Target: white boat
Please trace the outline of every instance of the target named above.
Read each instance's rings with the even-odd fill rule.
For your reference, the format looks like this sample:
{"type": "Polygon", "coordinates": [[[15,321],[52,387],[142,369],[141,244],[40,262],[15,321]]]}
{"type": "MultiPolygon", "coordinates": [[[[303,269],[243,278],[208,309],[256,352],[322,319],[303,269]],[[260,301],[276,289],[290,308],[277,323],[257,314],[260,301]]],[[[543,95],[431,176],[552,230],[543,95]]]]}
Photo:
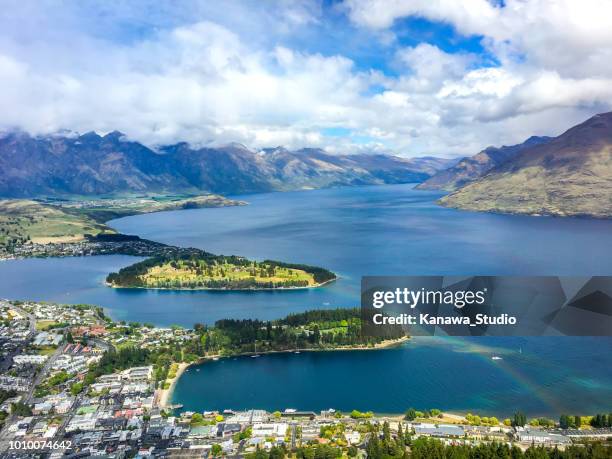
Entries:
{"type": "Polygon", "coordinates": [[[493,360],[502,360],[502,357],[498,356],[495,356],[495,355],[490,358],[493,360]]]}

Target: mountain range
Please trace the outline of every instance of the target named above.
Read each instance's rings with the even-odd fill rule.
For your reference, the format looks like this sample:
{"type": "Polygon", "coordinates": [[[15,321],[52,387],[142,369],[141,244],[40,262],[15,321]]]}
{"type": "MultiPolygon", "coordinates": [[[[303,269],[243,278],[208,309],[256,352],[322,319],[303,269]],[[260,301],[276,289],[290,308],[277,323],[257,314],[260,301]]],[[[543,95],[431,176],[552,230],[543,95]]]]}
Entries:
{"type": "Polygon", "coordinates": [[[440,201],[442,205],[470,210],[537,215],[612,217],[612,112],[594,116],[560,135],[545,142],[522,149],[505,161],[488,171],[485,175],[444,197],[440,201]]]}
{"type": "Polygon", "coordinates": [[[295,190],[338,186],[421,182],[454,162],[447,159],[428,157],[409,159],[381,154],[334,155],[319,149],[309,148],[293,151],[280,147],[255,151],[237,143],[217,148],[195,148],[186,143],[164,146],[154,150],[140,143],[128,140],[120,131],[101,136],[92,132],[81,135],[32,136],[24,132],[8,132],[0,138],[0,197],[33,197],[67,195],[92,195],[138,193],[187,192],[242,193],[295,190]]]}
{"type": "Polygon", "coordinates": [[[522,151],[533,146],[545,143],[552,139],[549,137],[544,137],[532,136],[524,142],[516,145],[497,147],[491,146],[471,157],[463,158],[455,165],[446,169],[441,170],[425,181],[417,186],[418,189],[436,190],[453,191],[479,179],[492,169],[507,161],[522,151]]]}
{"type": "Polygon", "coordinates": [[[421,182],[416,188],[451,192],[439,200],[441,205],[471,210],[540,215],[612,217],[612,112],[596,115],[556,137],[532,137],[517,145],[488,148],[471,157],[452,160],[432,157],[408,158],[382,154],[335,155],[313,147],[293,151],[280,147],[255,151],[237,143],[215,148],[196,148],[184,142],[154,149],[126,138],[120,131],[101,136],[93,132],[81,135],[32,136],[22,131],[14,131],[0,136],[0,197],[86,196],[143,193],[214,193],[231,194],[361,185],[421,182]]]}

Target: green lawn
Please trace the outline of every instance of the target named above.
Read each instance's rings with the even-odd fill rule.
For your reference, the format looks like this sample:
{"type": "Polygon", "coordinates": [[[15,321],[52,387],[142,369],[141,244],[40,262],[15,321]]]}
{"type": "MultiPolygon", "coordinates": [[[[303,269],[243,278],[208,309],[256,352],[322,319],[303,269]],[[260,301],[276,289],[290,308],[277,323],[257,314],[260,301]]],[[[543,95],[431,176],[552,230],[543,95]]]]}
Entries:
{"type": "Polygon", "coordinates": [[[209,264],[205,268],[195,267],[191,264],[179,263],[166,263],[149,269],[147,273],[140,276],[145,286],[156,287],[169,283],[178,283],[185,285],[202,283],[206,284],[212,281],[232,283],[238,281],[252,281],[256,284],[266,285],[270,283],[275,284],[282,284],[288,282],[299,284],[303,283],[307,286],[316,285],[313,275],[302,270],[281,267],[259,266],[240,266],[229,263],[217,264],[209,264]]]}
{"type": "Polygon", "coordinates": [[[35,243],[68,242],[82,240],[85,234],[98,234],[102,232],[113,232],[115,231],[85,215],[75,215],[55,206],[48,205],[28,200],[0,200],[0,245],[17,245],[31,241],[35,243]]]}

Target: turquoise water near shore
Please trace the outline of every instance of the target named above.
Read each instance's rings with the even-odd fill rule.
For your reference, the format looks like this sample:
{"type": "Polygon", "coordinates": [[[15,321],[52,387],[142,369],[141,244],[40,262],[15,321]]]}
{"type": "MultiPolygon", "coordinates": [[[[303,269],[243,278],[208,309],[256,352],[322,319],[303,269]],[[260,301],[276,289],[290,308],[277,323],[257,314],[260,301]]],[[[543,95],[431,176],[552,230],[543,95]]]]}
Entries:
{"type": "MultiPolygon", "coordinates": [[[[436,206],[437,193],[413,190],[410,184],[240,196],[251,204],[243,207],[186,210],[128,217],[110,222],[119,231],[166,243],[203,248],[211,252],[323,266],[341,275],[338,281],[319,289],[273,292],[151,291],[107,288],[103,283],[106,274],[139,260],[135,257],[109,256],[0,261],[0,297],[102,305],[114,319],[154,323],[158,325],[208,323],[223,318],[281,318],[289,313],[316,308],[350,307],[359,305],[360,278],[364,275],[611,275],[612,221],[511,216],[464,212],[436,206]]],[[[529,414],[557,416],[562,411],[586,413],[612,411],[612,338],[500,338],[444,339],[420,338],[398,349],[380,351],[283,354],[208,362],[184,374],[175,387],[174,402],[185,404],[185,409],[245,408],[352,409],[400,412],[411,406],[421,409],[471,410],[500,416],[521,408],[529,414]],[[491,361],[492,352],[503,354],[502,361],[491,361]]]]}
{"type": "Polygon", "coordinates": [[[419,337],[397,349],[362,351],[292,353],[263,355],[259,358],[239,357],[206,362],[190,368],[177,382],[172,398],[173,403],[185,404],[183,410],[211,410],[257,408],[274,411],[292,408],[317,411],[330,408],[348,411],[354,409],[374,411],[380,413],[401,413],[411,407],[423,410],[435,408],[457,412],[476,412],[488,415],[509,416],[519,408],[529,415],[558,417],[559,413],[592,413],[612,410],[612,366],[610,360],[612,341],[598,338],[492,338],[448,339],[419,337]],[[491,360],[492,354],[501,356],[503,360],[491,360]]]}

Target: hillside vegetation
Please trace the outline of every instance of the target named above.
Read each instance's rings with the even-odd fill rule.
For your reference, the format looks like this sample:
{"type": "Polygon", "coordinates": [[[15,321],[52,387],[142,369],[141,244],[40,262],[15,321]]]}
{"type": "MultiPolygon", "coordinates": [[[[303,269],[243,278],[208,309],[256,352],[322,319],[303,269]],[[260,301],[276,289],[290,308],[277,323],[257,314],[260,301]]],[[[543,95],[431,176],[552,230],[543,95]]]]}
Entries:
{"type": "Polygon", "coordinates": [[[39,201],[17,199],[11,200],[0,200],[0,247],[7,249],[31,243],[38,244],[67,243],[83,241],[87,235],[95,236],[101,234],[116,234],[115,230],[103,223],[111,219],[130,215],[171,210],[208,207],[219,207],[247,204],[243,202],[231,200],[218,195],[203,195],[199,196],[163,196],[84,200],[56,200],[43,202],[39,201]]]}
{"type": "Polygon", "coordinates": [[[436,190],[453,191],[479,179],[485,175],[492,169],[502,164],[524,150],[531,147],[548,142],[552,138],[548,137],[538,137],[534,136],[519,144],[510,146],[494,147],[489,147],[475,155],[470,157],[461,159],[458,163],[451,167],[439,171],[434,175],[416,187],[417,189],[436,190]]]}
{"type": "Polygon", "coordinates": [[[85,215],[76,215],[56,206],[52,206],[29,200],[0,200],[0,246],[6,247],[19,245],[31,242],[40,244],[51,243],[71,242],[83,240],[86,234],[96,235],[102,233],[115,233],[112,229],[85,215]]]}
{"type": "Polygon", "coordinates": [[[546,143],[528,148],[492,170],[482,178],[441,199],[442,205],[470,210],[536,215],[585,216],[604,218],[612,218],[612,112],[595,116],[546,143]]]}

